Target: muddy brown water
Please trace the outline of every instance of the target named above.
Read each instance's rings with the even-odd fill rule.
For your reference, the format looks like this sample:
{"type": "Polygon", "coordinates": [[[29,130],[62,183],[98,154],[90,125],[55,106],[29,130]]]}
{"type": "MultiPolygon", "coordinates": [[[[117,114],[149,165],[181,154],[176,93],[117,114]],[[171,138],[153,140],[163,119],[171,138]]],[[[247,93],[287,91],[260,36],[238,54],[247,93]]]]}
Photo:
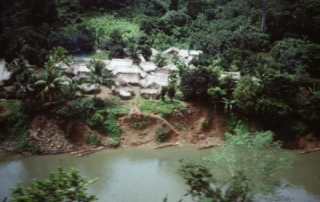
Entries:
{"type": "MultiPolygon", "coordinates": [[[[142,148],[111,150],[104,150],[94,154],[83,157],[67,154],[60,155],[32,156],[26,157],[19,155],[5,155],[0,152],[0,201],[9,196],[10,192],[9,188],[15,185],[20,180],[24,186],[30,185],[33,178],[41,180],[48,178],[49,173],[57,170],[57,166],[61,166],[65,168],[74,167],[80,170],[81,174],[91,179],[99,177],[98,181],[90,186],[89,192],[97,195],[101,202],[109,201],[116,202],[161,202],[167,194],[170,202],[177,202],[180,198],[185,202],[192,202],[191,197],[184,196],[188,188],[183,180],[176,172],[179,167],[178,159],[185,158],[199,158],[200,155],[210,154],[210,150],[198,150],[194,147],[174,147],[159,150],[155,150],[150,148],[142,148]]],[[[304,155],[298,154],[298,151],[293,151],[294,155],[294,168],[281,175],[280,179],[289,183],[290,187],[284,187],[279,189],[280,193],[296,202],[313,202],[320,201],[320,152],[316,152],[304,155]]]]}

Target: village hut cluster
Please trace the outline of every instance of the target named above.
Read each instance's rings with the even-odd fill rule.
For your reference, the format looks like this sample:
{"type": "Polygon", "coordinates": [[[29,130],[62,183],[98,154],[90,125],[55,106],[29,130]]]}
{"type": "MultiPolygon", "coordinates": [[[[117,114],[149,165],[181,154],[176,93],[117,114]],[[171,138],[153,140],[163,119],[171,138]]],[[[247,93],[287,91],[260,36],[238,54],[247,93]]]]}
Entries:
{"type": "MultiPolygon", "coordinates": [[[[106,70],[112,73],[115,77],[115,82],[116,86],[112,90],[114,94],[119,95],[123,99],[129,99],[133,97],[134,93],[133,86],[140,86],[140,94],[143,98],[148,99],[158,99],[160,96],[162,86],[169,86],[169,76],[171,75],[172,71],[177,70],[177,65],[170,63],[171,58],[174,53],[177,53],[179,57],[179,60],[182,64],[189,65],[189,63],[193,58],[197,58],[203,52],[199,51],[189,51],[173,47],[163,52],[164,56],[169,63],[169,64],[163,67],[159,67],[154,61],[159,51],[152,49],[152,55],[150,61],[146,61],[143,56],[140,55],[141,62],[137,64],[132,60],[127,58],[123,59],[102,60],[106,65],[106,70]]],[[[91,71],[87,68],[87,64],[90,62],[90,58],[86,60],[77,60],[73,63],[69,69],[65,69],[66,72],[71,72],[79,77],[83,76],[86,72],[91,71]]],[[[91,88],[88,86],[81,86],[86,88],[89,91],[91,88]]]]}
{"type": "MultiPolygon", "coordinates": [[[[152,55],[150,61],[146,61],[142,55],[139,56],[141,63],[136,63],[131,59],[127,58],[123,59],[101,60],[105,63],[106,67],[105,71],[111,72],[115,77],[115,85],[112,89],[113,93],[120,96],[123,99],[131,99],[134,95],[133,85],[140,87],[140,96],[146,99],[159,99],[161,92],[161,87],[169,85],[169,77],[173,71],[177,70],[177,66],[171,61],[175,57],[179,62],[177,63],[186,65],[191,69],[196,67],[189,64],[192,59],[197,58],[202,54],[202,51],[194,50],[186,50],[174,47],[172,47],[162,53],[167,62],[165,66],[161,67],[155,62],[158,51],[152,48],[152,55]]],[[[75,75],[78,79],[86,75],[90,70],[87,66],[92,59],[88,58],[86,59],[76,60],[69,66],[63,63],[56,64],[57,67],[64,70],[66,74],[75,75]]],[[[0,90],[5,81],[9,79],[11,74],[6,68],[7,64],[3,61],[0,64],[0,90]]],[[[236,79],[240,79],[240,72],[222,72],[221,77],[230,76],[236,79]]],[[[86,92],[91,92],[95,91],[95,86],[88,84],[81,84],[82,89],[86,92]]]]}

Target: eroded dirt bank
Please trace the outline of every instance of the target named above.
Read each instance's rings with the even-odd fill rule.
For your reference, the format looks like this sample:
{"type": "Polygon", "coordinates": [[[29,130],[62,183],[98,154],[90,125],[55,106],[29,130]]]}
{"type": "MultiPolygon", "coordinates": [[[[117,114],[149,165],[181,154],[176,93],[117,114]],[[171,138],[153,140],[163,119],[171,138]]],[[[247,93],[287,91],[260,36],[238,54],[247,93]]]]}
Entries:
{"type": "MultiPolygon", "coordinates": [[[[165,144],[179,144],[180,146],[187,145],[196,145],[201,146],[222,144],[224,134],[226,130],[223,117],[219,115],[210,115],[204,107],[196,103],[187,103],[188,107],[187,113],[183,113],[178,110],[174,110],[170,117],[162,117],[159,115],[140,111],[135,104],[129,114],[119,117],[117,122],[121,129],[120,146],[116,148],[146,147],[154,147],[165,144]],[[162,128],[166,133],[167,138],[161,143],[157,138],[159,128],[162,128]]],[[[73,126],[69,131],[63,130],[65,124],[71,121],[57,116],[43,114],[35,117],[32,122],[29,129],[29,133],[26,140],[36,147],[36,151],[32,151],[22,152],[26,155],[33,154],[55,154],[88,149],[97,146],[88,144],[85,140],[85,134],[94,134],[101,140],[101,144],[107,148],[111,139],[99,131],[89,127],[84,123],[77,120],[73,121],[73,126]]],[[[290,149],[299,149],[309,150],[320,147],[319,141],[310,141],[311,137],[297,137],[289,142],[285,142],[284,147],[290,149]]],[[[0,150],[11,152],[15,151],[17,142],[7,141],[0,144],[0,150]]]]}

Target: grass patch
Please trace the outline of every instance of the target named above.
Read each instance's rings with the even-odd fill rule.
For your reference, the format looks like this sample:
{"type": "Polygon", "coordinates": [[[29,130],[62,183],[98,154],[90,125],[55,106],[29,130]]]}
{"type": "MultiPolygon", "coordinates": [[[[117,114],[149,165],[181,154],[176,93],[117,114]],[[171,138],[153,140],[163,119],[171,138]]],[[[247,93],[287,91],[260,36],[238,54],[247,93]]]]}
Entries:
{"type": "Polygon", "coordinates": [[[107,60],[109,57],[108,53],[104,50],[100,50],[99,52],[95,51],[91,53],[86,56],[88,58],[94,59],[107,60]]]}
{"type": "Polygon", "coordinates": [[[185,128],[181,123],[177,122],[174,122],[174,125],[180,130],[186,131],[184,130],[186,130],[186,126],[185,128]]]}
{"type": "Polygon", "coordinates": [[[139,24],[136,23],[125,18],[117,17],[113,15],[105,14],[107,15],[93,16],[88,16],[84,18],[84,23],[93,27],[98,31],[98,29],[102,28],[106,37],[107,38],[113,30],[119,30],[124,40],[128,40],[128,39],[139,35],[143,33],[139,30],[139,24]]]}
{"type": "Polygon", "coordinates": [[[179,102],[174,101],[170,101],[166,100],[167,101],[155,100],[146,100],[139,106],[140,110],[150,112],[157,114],[158,114],[163,117],[167,117],[171,115],[173,111],[174,110],[178,110],[184,113],[184,115],[187,111],[187,106],[179,102]]]}
{"type": "Polygon", "coordinates": [[[150,134],[150,129],[147,129],[143,130],[140,134],[139,132],[139,136],[144,136],[148,134],[149,132],[150,134]]]}

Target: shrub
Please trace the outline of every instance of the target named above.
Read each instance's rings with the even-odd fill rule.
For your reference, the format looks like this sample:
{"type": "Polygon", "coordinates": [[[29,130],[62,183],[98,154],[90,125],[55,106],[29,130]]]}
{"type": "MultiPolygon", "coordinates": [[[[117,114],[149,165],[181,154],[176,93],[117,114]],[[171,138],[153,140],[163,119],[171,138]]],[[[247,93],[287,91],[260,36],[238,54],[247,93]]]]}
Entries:
{"type": "Polygon", "coordinates": [[[117,124],[116,119],[116,115],[114,113],[110,113],[107,118],[107,122],[106,120],[103,124],[103,129],[104,133],[110,137],[117,138],[115,137],[120,137],[121,133],[120,127],[117,124]]]}
{"type": "Polygon", "coordinates": [[[8,108],[8,111],[0,116],[0,134],[2,134],[0,137],[0,141],[4,141],[6,139],[11,136],[12,137],[16,140],[18,140],[26,133],[33,118],[32,111],[33,113],[32,107],[28,104],[15,101],[2,101],[1,103],[0,101],[0,106],[2,106],[8,108]]]}
{"type": "Polygon", "coordinates": [[[101,143],[100,139],[97,138],[96,135],[92,134],[85,134],[85,135],[84,137],[86,142],[91,145],[100,145],[101,143]]]}
{"type": "Polygon", "coordinates": [[[156,141],[161,142],[163,142],[169,137],[167,136],[168,134],[169,133],[162,128],[158,128],[157,130],[157,134],[156,141]]]}
{"type": "Polygon", "coordinates": [[[101,125],[103,122],[104,117],[100,114],[96,112],[94,115],[87,120],[87,124],[92,127],[101,125]]]}
{"type": "Polygon", "coordinates": [[[110,143],[108,143],[110,147],[116,147],[120,145],[120,141],[118,137],[117,137],[113,138],[113,139],[108,142],[110,143]]]}
{"type": "Polygon", "coordinates": [[[92,102],[93,100],[94,107],[99,108],[104,108],[106,105],[104,101],[100,98],[98,97],[94,97],[96,98],[92,98],[92,102]]]}

